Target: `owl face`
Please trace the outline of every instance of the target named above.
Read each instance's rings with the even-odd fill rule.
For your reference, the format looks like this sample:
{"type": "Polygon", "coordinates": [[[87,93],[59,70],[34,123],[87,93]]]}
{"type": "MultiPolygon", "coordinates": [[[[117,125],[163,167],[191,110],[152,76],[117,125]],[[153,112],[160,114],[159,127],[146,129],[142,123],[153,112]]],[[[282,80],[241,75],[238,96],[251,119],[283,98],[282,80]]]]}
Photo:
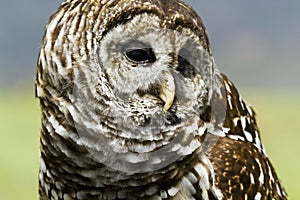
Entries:
{"type": "Polygon", "coordinates": [[[212,61],[209,55],[201,45],[199,38],[190,29],[173,30],[163,27],[161,19],[154,15],[148,14],[140,14],[125,24],[119,25],[107,33],[102,39],[96,52],[100,69],[105,75],[114,103],[108,112],[115,118],[121,117],[123,122],[125,120],[127,125],[143,127],[148,126],[158,126],[162,127],[179,123],[194,115],[199,116],[208,102],[208,97],[212,82],[211,82],[213,70],[212,61]]]}
{"type": "MultiPolygon", "coordinates": [[[[63,132],[69,137],[76,138],[76,143],[90,151],[91,155],[101,163],[116,170],[129,172],[143,170],[150,170],[160,169],[194,151],[201,145],[196,137],[204,133],[202,115],[211,105],[212,94],[214,90],[214,64],[207,37],[202,21],[191,8],[177,1],[159,1],[151,2],[151,6],[144,1],[118,1],[108,1],[104,6],[92,1],[84,2],[92,5],[82,8],[80,12],[73,12],[68,3],[63,4],[60,11],[56,13],[47,27],[40,55],[37,79],[37,95],[41,98],[45,105],[51,104],[60,117],[64,118],[64,123],[71,127],[73,133],[63,132]],[[145,166],[151,166],[151,169],[137,167],[136,161],[145,166]]],[[[78,6],[83,6],[83,1],[78,6]]]]}
{"type": "Polygon", "coordinates": [[[159,167],[165,166],[187,153],[193,151],[201,144],[195,144],[191,148],[190,143],[198,133],[200,117],[209,104],[213,81],[214,68],[212,57],[202,45],[203,41],[190,29],[179,26],[173,30],[165,25],[162,19],[153,14],[145,13],[137,15],[130,20],[113,28],[103,36],[98,38],[92,61],[87,64],[82,64],[81,69],[87,78],[83,79],[80,73],[75,73],[75,82],[80,83],[74,90],[75,101],[73,103],[75,109],[70,109],[73,116],[79,116],[74,119],[77,130],[84,144],[89,147],[97,158],[108,165],[121,166],[115,163],[122,162],[122,170],[134,171],[138,170],[131,160],[139,160],[142,164],[145,159],[144,166],[154,166],[152,162],[159,160],[164,160],[159,167]],[[169,150],[177,146],[182,143],[182,147],[174,151],[169,150]]]}

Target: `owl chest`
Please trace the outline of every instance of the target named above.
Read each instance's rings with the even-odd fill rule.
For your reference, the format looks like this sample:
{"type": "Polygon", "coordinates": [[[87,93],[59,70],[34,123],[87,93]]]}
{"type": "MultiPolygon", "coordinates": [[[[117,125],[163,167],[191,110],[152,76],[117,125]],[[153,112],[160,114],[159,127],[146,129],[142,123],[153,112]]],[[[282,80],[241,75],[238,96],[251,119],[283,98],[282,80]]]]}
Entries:
{"type": "Polygon", "coordinates": [[[171,199],[189,200],[192,199],[221,199],[222,195],[217,188],[214,187],[214,179],[212,170],[209,165],[211,164],[200,160],[196,163],[190,163],[194,166],[188,169],[179,165],[181,164],[176,165],[169,171],[158,173],[153,172],[153,175],[144,175],[138,174],[126,178],[120,174],[116,173],[96,174],[96,171],[90,172],[91,174],[95,174],[95,177],[86,178],[84,174],[80,174],[80,169],[72,175],[67,173],[57,174],[59,172],[52,172],[48,170],[40,172],[40,189],[41,199],[49,199],[53,200],[66,199],[91,199],[89,200],[98,199],[171,199]]]}

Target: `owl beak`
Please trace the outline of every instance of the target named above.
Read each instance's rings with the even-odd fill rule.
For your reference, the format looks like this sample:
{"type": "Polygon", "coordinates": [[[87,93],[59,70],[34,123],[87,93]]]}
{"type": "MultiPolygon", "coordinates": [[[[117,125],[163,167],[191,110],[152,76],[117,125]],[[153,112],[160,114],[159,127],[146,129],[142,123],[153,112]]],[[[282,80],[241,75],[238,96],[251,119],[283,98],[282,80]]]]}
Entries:
{"type": "Polygon", "coordinates": [[[166,71],[165,70],[165,75],[161,85],[160,88],[160,92],[159,97],[165,102],[164,106],[163,111],[166,112],[169,110],[173,103],[175,95],[175,85],[174,78],[170,72],[166,71]]]}

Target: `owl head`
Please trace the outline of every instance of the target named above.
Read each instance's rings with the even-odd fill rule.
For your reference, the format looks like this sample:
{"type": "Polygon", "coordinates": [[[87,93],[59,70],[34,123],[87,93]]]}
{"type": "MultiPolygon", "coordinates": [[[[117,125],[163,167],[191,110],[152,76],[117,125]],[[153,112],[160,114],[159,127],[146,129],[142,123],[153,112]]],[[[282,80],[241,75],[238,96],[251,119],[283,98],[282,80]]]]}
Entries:
{"type": "Polygon", "coordinates": [[[178,0],[153,0],[145,1],[141,0],[125,1],[121,0],[103,1],[83,1],[69,0],[62,4],[61,8],[52,18],[47,28],[43,42],[43,47],[40,54],[39,63],[37,94],[45,105],[54,104],[57,112],[74,128],[74,137],[79,137],[79,144],[89,149],[99,161],[115,169],[127,171],[140,170],[136,163],[151,166],[150,170],[163,167],[195,150],[201,145],[201,141],[195,140],[195,136],[204,134],[202,126],[211,115],[207,116],[207,110],[213,110],[213,98],[218,90],[216,86],[215,67],[206,31],[201,19],[190,7],[178,0]],[[52,95],[46,97],[46,92],[52,95]]]}

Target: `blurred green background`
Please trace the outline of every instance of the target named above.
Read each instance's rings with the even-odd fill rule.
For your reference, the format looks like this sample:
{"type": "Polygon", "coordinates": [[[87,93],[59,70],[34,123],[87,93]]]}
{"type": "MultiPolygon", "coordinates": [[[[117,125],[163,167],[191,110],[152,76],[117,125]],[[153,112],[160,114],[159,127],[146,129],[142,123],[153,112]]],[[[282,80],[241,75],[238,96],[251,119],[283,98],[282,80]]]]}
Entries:
{"type": "MultiPolygon", "coordinates": [[[[0,163],[0,199],[6,200],[26,200],[37,199],[38,158],[40,117],[38,102],[33,97],[33,92],[24,90],[27,92],[3,92],[0,98],[0,108],[1,112],[0,119],[1,123],[0,130],[0,135],[2,139],[0,141],[0,163]]],[[[300,100],[300,95],[293,92],[280,91],[250,90],[245,89],[242,93],[244,93],[244,97],[254,106],[258,116],[258,120],[262,134],[262,139],[268,154],[291,199],[300,199],[299,182],[300,176],[298,172],[300,168],[299,154],[300,148],[299,143],[300,139],[299,130],[299,120],[300,100]]]]}
{"type": "MultiPolygon", "coordinates": [[[[300,36],[300,1],[294,0],[286,2],[275,0],[271,2],[255,0],[251,1],[229,0],[225,2],[200,1],[186,0],[200,15],[207,26],[216,62],[220,70],[229,75],[247,101],[254,106],[258,116],[262,139],[271,160],[291,199],[300,199],[300,184],[298,183],[300,166],[299,156],[300,150],[299,114],[300,108],[300,36]]],[[[3,2],[0,9],[0,146],[0,200],[31,200],[38,199],[37,192],[38,172],[40,113],[38,102],[34,97],[34,89],[33,89],[36,59],[40,42],[47,19],[61,2],[48,0],[42,1],[33,0],[23,1],[12,0],[3,2]]]]}

